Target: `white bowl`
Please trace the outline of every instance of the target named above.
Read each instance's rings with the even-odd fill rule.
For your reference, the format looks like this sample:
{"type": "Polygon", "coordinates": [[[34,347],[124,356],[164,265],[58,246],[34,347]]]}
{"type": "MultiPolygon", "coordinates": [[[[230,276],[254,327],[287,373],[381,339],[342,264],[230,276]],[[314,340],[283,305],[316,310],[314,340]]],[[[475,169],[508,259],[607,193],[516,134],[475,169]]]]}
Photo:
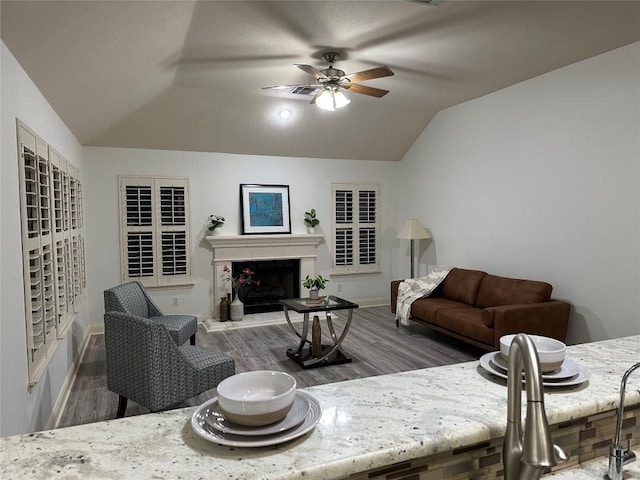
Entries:
{"type": "MultiPolygon", "coordinates": [[[[558,369],[565,360],[566,346],[563,342],[553,338],[543,336],[527,334],[532,341],[537,351],[542,372],[548,373],[558,369]]],[[[515,334],[505,335],[500,338],[500,350],[503,357],[508,360],[510,346],[515,334]]]]}
{"type": "Polygon", "coordinates": [[[284,372],[274,371],[253,371],[237,374],[227,378],[220,383],[217,388],[219,406],[226,418],[231,421],[240,425],[253,427],[271,424],[283,418],[291,409],[296,393],[296,380],[290,375],[284,372]]]}

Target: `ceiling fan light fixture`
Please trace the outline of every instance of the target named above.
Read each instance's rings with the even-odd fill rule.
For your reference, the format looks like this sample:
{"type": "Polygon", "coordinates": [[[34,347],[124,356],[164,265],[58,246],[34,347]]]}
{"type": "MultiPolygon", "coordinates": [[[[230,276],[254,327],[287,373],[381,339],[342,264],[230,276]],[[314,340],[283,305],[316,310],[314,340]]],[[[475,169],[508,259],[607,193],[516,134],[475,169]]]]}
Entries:
{"type": "Polygon", "coordinates": [[[333,98],[335,104],[335,108],[341,108],[347,105],[351,102],[344,94],[339,91],[338,91],[334,93],[333,98]]]}
{"type": "Polygon", "coordinates": [[[322,90],[322,91],[316,99],[316,105],[321,109],[329,111],[334,111],[335,109],[333,97],[331,90],[326,88],[322,90]]]}
{"type": "Polygon", "coordinates": [[[329,88],[324,88],[322,92],[317,97],[315,102],[317,106],[321,109],[329,111],[334,111],[339,108],[343,107],[350,103],[350,100],[343,94],[335,89],[329,88]]]}

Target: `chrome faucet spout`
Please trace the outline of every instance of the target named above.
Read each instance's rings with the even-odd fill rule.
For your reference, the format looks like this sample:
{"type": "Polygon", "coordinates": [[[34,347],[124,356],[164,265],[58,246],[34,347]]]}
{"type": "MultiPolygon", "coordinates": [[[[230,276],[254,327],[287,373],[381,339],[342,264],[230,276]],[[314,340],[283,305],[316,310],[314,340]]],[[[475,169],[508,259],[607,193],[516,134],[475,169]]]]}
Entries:
{"type": "Polygon", "coordinates": [[[556,465],[556,453],[559,459],[566,458],[560,448],[553,445],[545,412],[542,379],[538,356],[533,343],[526,334],[518,334],[513,339],[509,353],[508,398],[507,424],[503,449],[504,480],[538,480],[546,469],[556,465]],[[527,398],[527,409],[526,422],[523,433],[521,414],[521,385],[523,368],[527,398]]]}
{"type": "Polygon", "coordinates": [[[637,459],[634,453],[630,448],[630,440],[625,450],[621,443],[621,436],[624,408],[624,404],[626,384],[628,378],[632,372],[640,368],[640,363],[636,363],[625,372],[621,380],[620,395],[620,401],[617,416],[616,429],[613,443],[610,448],[608,473],[603,477],[608,480],[622,480],[624,475],[623,470],[623,466],[633,462],[637,459]]]}

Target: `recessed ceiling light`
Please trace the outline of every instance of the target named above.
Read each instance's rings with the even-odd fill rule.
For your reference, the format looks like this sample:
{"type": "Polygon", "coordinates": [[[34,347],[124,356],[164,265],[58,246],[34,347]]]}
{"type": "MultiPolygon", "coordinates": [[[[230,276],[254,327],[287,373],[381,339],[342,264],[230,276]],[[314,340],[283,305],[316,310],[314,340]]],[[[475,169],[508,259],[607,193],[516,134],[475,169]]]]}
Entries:
{"type": "Polygon", "coordinates": [[[289,119],[293,114],[292,110],[288,108],[278,109],[277,114],[278,118],[282,119],[283,120],[289,119]]]}

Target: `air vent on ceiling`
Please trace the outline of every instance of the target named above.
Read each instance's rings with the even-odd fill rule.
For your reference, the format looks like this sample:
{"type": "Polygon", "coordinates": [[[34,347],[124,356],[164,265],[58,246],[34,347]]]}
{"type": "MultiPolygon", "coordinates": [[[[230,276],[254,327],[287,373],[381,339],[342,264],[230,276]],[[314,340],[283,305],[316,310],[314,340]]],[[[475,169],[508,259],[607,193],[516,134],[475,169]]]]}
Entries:
{"type": "Polygon", "coordinates": [[[291,92],[293,94],[311,96],[315,95],[318,89],[318,87],[299,86],[292,89],[291,92]]]}

